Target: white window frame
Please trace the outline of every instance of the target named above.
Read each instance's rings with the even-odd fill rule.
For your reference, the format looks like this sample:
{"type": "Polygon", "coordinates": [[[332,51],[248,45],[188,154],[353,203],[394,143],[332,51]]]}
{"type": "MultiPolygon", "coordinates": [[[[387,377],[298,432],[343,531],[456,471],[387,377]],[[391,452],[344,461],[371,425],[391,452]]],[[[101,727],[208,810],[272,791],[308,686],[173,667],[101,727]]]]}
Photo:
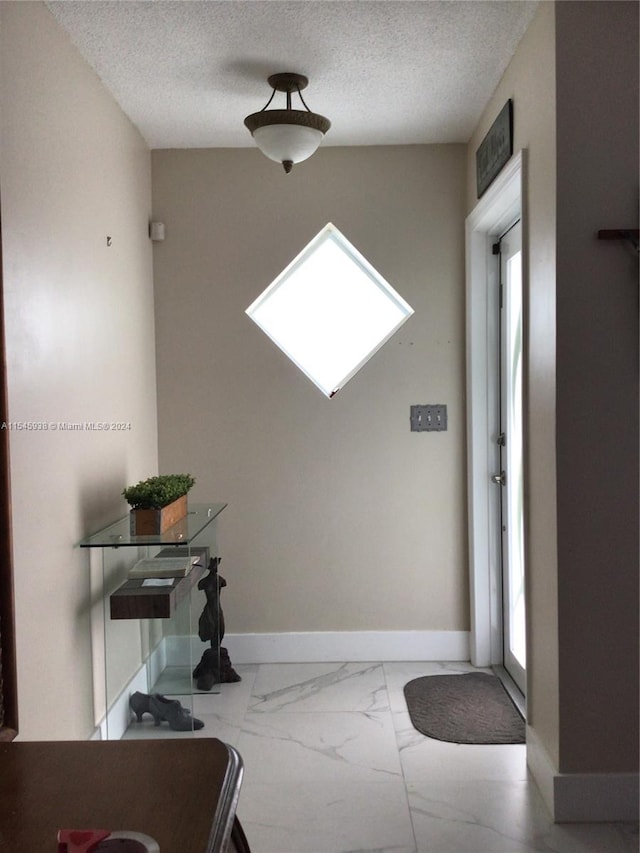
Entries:
{"type": "MultiPolygon", "coordinates": [[[[333,397],[392,336],[414,312],[411,307],[378,272],[369,262],[332,223],[328,223],[247,309],[246,313],[262,330],[315,385],[329,398],[333,397]],[[395,309],[398,319],[393,325],[384,324],[386,332],[355,364],[350,360],[344,371],[330,384],[322,379],[317,370],[314,374],[309,363],[291,348],[291,337],[289,344],[275,333],[273,328],[260,313],[271,296],[277,295],[278,290],[287,284],[314,255],[320,249],[329,242],[333,243],[343,254],[352,264],[359,274],[358,281],[374,285],[395,309]]],[[[338,305],[334,327],[329,323],[322,345],[328,352],[339,343],[341,334],[343,340],[348,338],[340,321],[340,306],[338,305]]],[[[319,326],[312,324],[307,326],[309,333],[302,346],[315,338],[319,326]]],[[[357,319],[361,324],[366,316],[366,306],[363,306],[361,314],[357,319]]],[[[317,315],[323,315],[320,305],[317,315]]],[[[356,323],[351,326],[357,328],[356,323]]]]}

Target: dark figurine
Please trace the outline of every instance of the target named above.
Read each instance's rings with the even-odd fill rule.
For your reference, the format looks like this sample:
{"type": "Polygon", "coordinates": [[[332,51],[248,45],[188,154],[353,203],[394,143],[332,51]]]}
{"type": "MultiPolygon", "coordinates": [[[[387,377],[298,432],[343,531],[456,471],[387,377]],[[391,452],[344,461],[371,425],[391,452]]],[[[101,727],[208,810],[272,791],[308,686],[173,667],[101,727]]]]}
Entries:
{"type": "Polygon", "coordinates": [[[219,646],[225,633],[224,617],[220,604],[220,590],[227,585],[225,579],[217,573],[220,558],[210,558],[209,573],[199,581],[198,588],[205,592],[207,601],[199,620],[199,637],[204,642],[210,641],[211,648],[205,650],[200,661],[193,671],[193,675],[199,690],[210,690],[215,683],[228,683],[237,682],[242,679],[232,667],[227,650],[219,646]],[[219,649],[219,660],[216,650],[219,649]]]}

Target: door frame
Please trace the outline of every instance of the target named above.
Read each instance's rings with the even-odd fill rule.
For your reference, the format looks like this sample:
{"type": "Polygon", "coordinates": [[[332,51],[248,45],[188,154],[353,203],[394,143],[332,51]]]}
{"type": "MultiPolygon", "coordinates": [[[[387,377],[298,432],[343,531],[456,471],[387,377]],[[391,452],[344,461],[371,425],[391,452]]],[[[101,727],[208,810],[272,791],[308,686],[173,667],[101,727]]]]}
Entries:
{"type": "MultiPolygon", "coordinates": [[[[502,629],[502,598],[500,552],[499,493],[490,479],[498,464],[497,419],[499,393],[497,372],[498,270],[492,255],[492,244],[518,216],[522,219],[523,260],[526,256],[526,201],[525,194],[526,150],[514,155],[466,219],[466,311],[467,483],[469,566],[470,580],[470,653],[472,665],[485,667],[503,664],[502,629]]],[[[523,287],[526,291],[525,273],[527,264],[523,262],[523,287]]]]}

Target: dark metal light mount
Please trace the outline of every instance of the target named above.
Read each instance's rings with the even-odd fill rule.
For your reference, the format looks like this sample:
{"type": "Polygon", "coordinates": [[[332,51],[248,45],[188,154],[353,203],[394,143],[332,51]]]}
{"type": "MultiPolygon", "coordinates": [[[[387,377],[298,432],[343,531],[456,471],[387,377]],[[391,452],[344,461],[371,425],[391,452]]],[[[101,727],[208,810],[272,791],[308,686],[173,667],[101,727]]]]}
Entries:
{"type": "Polygon", "coordinates": [[[281,92],[285,92],[287,96],[286,101],[286,109],[291,109],[291,95],[294,91],[298,93],[303,104],[308,112],[311,112],[301,95],[301,91],[308,86],[308,79],[305,75],[289,72],[285,72],[272,75],[268,77],[268,82],[274,91],[262,111],[266,110],[275,95],[276,91],[281,92]]]}

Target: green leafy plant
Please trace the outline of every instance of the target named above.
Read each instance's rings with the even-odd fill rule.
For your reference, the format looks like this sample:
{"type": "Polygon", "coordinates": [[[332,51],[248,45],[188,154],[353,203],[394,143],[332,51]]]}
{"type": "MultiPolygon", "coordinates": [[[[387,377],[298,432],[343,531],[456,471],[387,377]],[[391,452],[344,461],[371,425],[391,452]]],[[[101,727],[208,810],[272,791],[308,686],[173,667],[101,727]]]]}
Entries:
{"type": "Polygon", "coordinates": [[[122,495],[133,509],[161,509],[186,494],[195,483],[195,479],[189,474],[166,474],[152,477],[124,489],[122,495]]]}

